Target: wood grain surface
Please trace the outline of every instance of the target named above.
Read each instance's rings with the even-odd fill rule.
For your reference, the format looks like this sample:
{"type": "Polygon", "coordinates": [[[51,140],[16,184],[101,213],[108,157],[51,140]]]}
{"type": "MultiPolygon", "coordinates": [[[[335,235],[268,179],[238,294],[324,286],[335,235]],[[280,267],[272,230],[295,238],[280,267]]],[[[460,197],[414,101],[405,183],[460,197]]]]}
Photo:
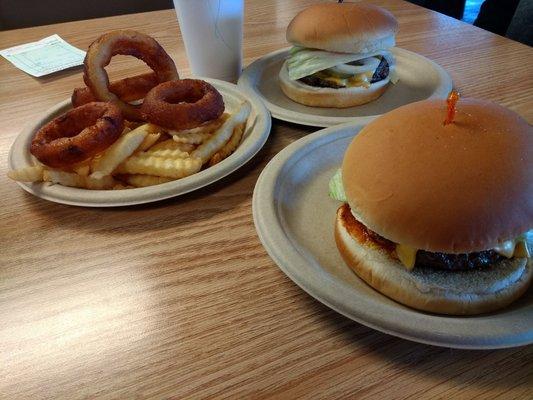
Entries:
{"type": "MultiPolygon", "coordinates": [[[[0,194],[2,201],[0,211],[0,399],[89,398],[310,398],[339,399],[442,398],[532,399],[533,391],[533,346],[497,351],[460,351],[417,344],[376,332],[341,316],[312,299],[289,280],[271,261],[256,236],[251,213],[252,192],[259,173],[274,154],[315,129],[274,121],[271,136],[263,150],[243,168],[222,181],[188,195],[150,205],[115,209],[86,209],[50,203],[27,194],[6,178],[8,149],[24,125],[61,100],[65,99],[82,81],[79,68],[39,79],[32,78],[0,59],[0,194]]],[[[431,58],[449,71],[462,94],[494,100],[514,110],[533,123],[533,49],[404,2],[391,0],[375,2],[390,9],[400,21],[399,46],[431,58]]],[[[0,49],[28,42],[56,33],[83,50],[101,33],[115,28],[132,28],[151,34],[170,52],[183,76],[188,75],[188,66],[174,10],[74,22],[12,31],[0,32],[0,49]]],[[[285,46],[285,28],[292,17],[312,0],[250,0],[246,2],[244,53],[246,64],[268,52],[285,46]]],[[[143,70],[141,63],[123,56],[111,63],[111,76],[128,76],[143,70]]]]}

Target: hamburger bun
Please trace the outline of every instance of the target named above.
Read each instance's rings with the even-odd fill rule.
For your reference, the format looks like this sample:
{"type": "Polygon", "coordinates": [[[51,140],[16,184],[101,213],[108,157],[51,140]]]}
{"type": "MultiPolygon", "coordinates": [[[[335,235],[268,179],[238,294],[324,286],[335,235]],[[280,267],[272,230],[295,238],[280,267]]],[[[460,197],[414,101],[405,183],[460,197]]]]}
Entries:
{"type": "Polygon", "coordinates": [[[383,249],[362,243],[350,234],[349,221],[349,207],[341,206],[337,212],[335,227],[335,238],[340,254],[349,267],[370,286],[392,299],[413,308],[429,312],[454,315],[468,315],[490,312],[507,306],[525,293],[533,278],[533,267],[531,259],[521,258],[505,259],[486,269],[478,270],[449,272],[422,268],[409,271],[397,260],[393,258],[383,249]]]}
{"type": "Polygon", "coordinates": [[[398,30],[398,23],[392,14],[388,11],[375,5],[360,3],[323,3],[311,6],[298,13],[288,26],[286,34],[287,41],[298,46],[320,49],[333,52],[358,53],[366,53],[393,47],[395,43],[395,35],[398,30]]]}
{"type": "Polygon", "coordinates": [[[280,86],[285,95],[294,101],[307,106],[343,108],[355,106],[367,103],[380,97],[387,88],[390,82],[390,75],[383,80],[371,84],[369,88],[362,87],[340,88],[339,89],[318,87],[307,85],[299,81],[289,79],[288,73],[287,62],[285,62],[280,71],[279,76],[279,80],[280,86]]]}
{"type": "Polygon", "coordinates": [[[513,239],[533,227],[533,129],[527,122],[514,112],[489,101],[463,98],[456,104],[457,112],[452,124],[443,125],[447,110],[444,100],[428,100],[409,104],[396,109],[373,121],[361,130],[348,147],[342,165],[343,185],[353,214],[368,228],[393,242],[432,252],[467,253],[490,249],[506,240],[513,239]]]}

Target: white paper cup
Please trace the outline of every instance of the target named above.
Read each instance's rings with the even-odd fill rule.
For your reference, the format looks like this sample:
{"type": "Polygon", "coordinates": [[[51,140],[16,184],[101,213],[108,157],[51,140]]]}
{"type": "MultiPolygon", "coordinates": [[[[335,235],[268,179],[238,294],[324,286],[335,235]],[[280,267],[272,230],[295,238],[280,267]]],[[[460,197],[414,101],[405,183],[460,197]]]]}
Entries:
{"type": "Polygon", "coordinates": [[[236,82],[242,70],[242,48],[244,0],[174,0],[174,3],[190,66],[194,75],[219,79],[232,82],[236,82]]]}

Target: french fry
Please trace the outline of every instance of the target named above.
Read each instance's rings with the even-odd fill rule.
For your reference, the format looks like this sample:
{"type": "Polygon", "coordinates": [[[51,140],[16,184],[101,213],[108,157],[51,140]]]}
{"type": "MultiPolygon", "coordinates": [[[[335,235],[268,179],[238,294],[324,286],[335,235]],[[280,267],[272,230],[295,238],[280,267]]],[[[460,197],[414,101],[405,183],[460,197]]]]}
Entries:
{"type": "Polygon", "coordinates": [[[88,176],[90,174],[91,166],[91,162],[92,161],[89,160],[82,162],[72,167],[72,169],[76,174],[84,176],[88,176]]]}
{"type": "Polygon", "coordinates": [[[169,132],[172,136],[173,140],[179,143],[190,144],[200,144],[204,142],[212,136],[212,133],[198,132],[193,132],[185,134],[182,133],[176,134],[169,132]]]}
{"type": "Polygon", "coordinates": [[[146,151],[150,153],[160,150],[180,150],[189,153],[194,150],[196,146],[192,144],[183,143],[179,143],[171,139],[169,139],[158,143],[152,146],[152,147],[146,151]]]}
{"type": "Polygon", "coordinates": [[[7,176],[12,179],[16,181],[27,182],[39,182],[43,181],[43,174],[44,168],[40,165],[36,165],[8,171],[7,176]]]}
{"type": "Polygon", "coordinates": [[[173,158],[171,159],[180,158],[189,158],[190,156],[188,152],[185,152],[178,149],[170,150],[172,149],[163,149],[159,150],[155,150],[148,152],[142,152],[135,155],[138,157],[145,158],[150,157],[173,158]]]}
{"type": "Polygon", "coordinates": [[[223,113],[217,120],[209,121],[201,125],[194,128],[189,129],[177,130],[172,130],[166,131],[172,135],[187,135],[191,134],[200,133],[211,134],[220,128],[220,127],[229,117],[229,113],[223,113]]]}
{"type": "Polygon", "coordinates": [[[222,148],[232,135],[235,127],[246,122],[251,111],[251,106],[249,102],[244,102],[240,107],[235,114],[231,115],[224,123],[219,130],[214,133],[211,138],[197,148],[191,153],[191,157],[201,159],[203,163],[207,162],[214,154],[222,148]]]}
{"type": "Polygon", "coordinates": [[[148,134],[152,133],[156,126],[151,124],[144,124],[129,132],[124,135],[103,152],[101,156],[92,166],[92,170],[91,177],[98,178],[106,175],[110,175],[116,167],[132,154],[140,145],[148,134]]]}
{"type": "Polygon", "coordinates": [[[137,187],[144,187],[151,186],[168,182],[173,180],[172,178],[150,175],[134,174],[136,175],[125,175],[124,180],[130,185],[137,187]]]}
{"type": "Polygon", "coordinates": [[[210,158],[208,162],[208,166],[212,166],[218,163],[233,153],[240,143],[245,129],[245,124],[240,124],[234,128],[232,135],[226,144],[210,158]]]}
{"type": "Polygon", "coordinates": [[[95,190],[111,189],[116,183],[114,179],[109,174],[100,178],[96,178],[91,176],[81,176],[77,174],[53,169],[46,169],[43,173],[43,180],[49,182],[66,186],[88,189],[97,189],[95,190]]]}
{"type": "Polygon", "coordinates": [[[157,157],[145,157],[131,156],[117,168],[116,172],[123,174],[137,174],[152,175],[177,179],[196,173],[201,169],[202,161],[197,158],[178,158],[174,159],[157,157]]]}
{"type": "Polygon", "coordinates": [[[157,133],[150,133],[146,135],[143,141],[139,146],[136,151],[145,151],[152,147],[159,139],[161,135],[161,131],[157,133]]]}
{"type": "Polygon", "coordinates": [[[140,126],[144,124],[141,122],[134,121],[124,120],[124,124],[127,129],[131,130],[135,129],[140,126]]]}
{"type": "Polygon", "coordinates": [[[210,121],[204,124],[194,128],[181,130],[170,130],[166,132],[171,135],[175,141],[179,143],[198,144],[202,143],[211,137],[211,134],[218,130],[222,125],[229,117],[229,114],[225,113],[220,117],[214,121],[210,121]]]}

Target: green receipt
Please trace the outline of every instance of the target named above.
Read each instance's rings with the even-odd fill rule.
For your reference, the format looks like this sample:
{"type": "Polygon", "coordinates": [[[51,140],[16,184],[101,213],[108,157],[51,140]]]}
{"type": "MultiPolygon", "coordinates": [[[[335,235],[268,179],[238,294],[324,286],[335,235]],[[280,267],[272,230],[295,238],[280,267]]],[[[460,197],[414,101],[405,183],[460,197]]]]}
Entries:
{"type": "Polygon", "coordinates": [[[1,55],[18,68],[35,77],[39,77],[82,64],[85,56],[85,52],[71,45],[56,34],[36,42],[24,44],[3,50],[0,50],[1,55]]]}

